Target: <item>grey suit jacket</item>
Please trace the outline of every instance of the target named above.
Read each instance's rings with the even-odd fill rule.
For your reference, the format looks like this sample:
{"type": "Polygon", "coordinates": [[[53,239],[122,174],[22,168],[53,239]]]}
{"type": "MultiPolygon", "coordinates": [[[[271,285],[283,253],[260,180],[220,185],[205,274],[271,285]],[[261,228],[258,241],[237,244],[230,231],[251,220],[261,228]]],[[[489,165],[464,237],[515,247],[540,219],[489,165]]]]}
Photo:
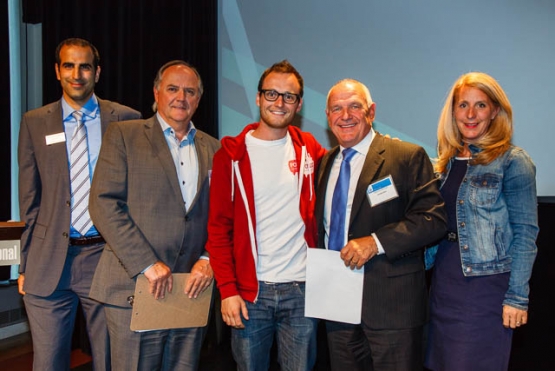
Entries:
{"type": "MultiPolygon", "coordinates": [[[[422,148],[410,143],[386,139],[377,132],[368,151],[356,189],[350,218],[348,236],[349,240],[371,235],[375,232],[386,253],[376,256],[365,264],[362,321],[373,329],[395,329],[415,327],[423,324],[426,319],[426,311],[427,293],[424,276],[423,247],[441,238],[446,233],[446,214],[430,160],[422,148]],[[392,176],[399,197],[375,206],[371,208],[366,195],[367,186],[389,175],[392,176]]],[[[328,180],[333,162],[340,148],[336,147],[326,154],[321,163],[318,176],[316,213],[319,229],[318,247],[324,248],[324,228],[323,221],[324,203],[328,180]]]]}
{"type": "Polygon", "coordinates": [[[199,167],[197,194],[189,209],[185,209],[172,156],[158,120],[155,115],[150,119],[114,123],[107,130],[100,153],[91,190],[89,210],[93,221],[107,242],[94,276],[91,297],[105,303],[129,308],[127,298],[134,293],[136,276],[149,266],[159,260],[168,265],[173,272],[188,272],[203,252],[207,237],[207,219],[210,175],[213,155],[221,145],[216,139],[198,130],[195,137],[195,145],[199,167]]]}
{"type": "MultiPolygon", "coordinates": [[[[41,296],[48,296],[54,291],[60,279],[68,248],[70,223],[70,186],[67,149],[65,142],[46,145],[46,136],[63,132],[61,100],[23,114],[20,127],[18,153],[19,167],[19,195],[20,217],[26,224],[21,240],[21,259],[20,272],[25,273],[24,290],[28,293],[41,296]]],[[[140,112],[114,102],[98,99],[100,109],[102,133],[111,122],[141,118],[140,112]]]]}

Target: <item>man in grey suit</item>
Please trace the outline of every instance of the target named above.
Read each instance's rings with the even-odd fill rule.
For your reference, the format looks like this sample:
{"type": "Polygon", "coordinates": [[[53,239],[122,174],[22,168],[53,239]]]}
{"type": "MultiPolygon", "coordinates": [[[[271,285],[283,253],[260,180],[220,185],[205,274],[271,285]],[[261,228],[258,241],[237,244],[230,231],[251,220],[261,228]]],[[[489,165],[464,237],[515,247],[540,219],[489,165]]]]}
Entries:
{"type": "Polygon", "coordinates": [[[318,177],[316,214],[319,225],[319,247],[340,250],[340,257],[351,269],[364,267],[362,318],[360,325],[326,321],[332,370],[422,370],[422,337],[426,314],[427,294],[423,258],[423,247],[441,238],[446,232],[446,217],[429,158],[421,147],[405,142],[385,138],[371,128],[376,108],[366,87],[357,80],[341,80],[332,87],[328,95],[326,112],[330,127],[340,144],[325,155],[320,166],[318,177]],[[347,195],[342,209],[347,211],[343,221],[338,221],[334,191],[342,182],[345,187],[341,193],[347,195]],[[344,162],[350,159],[350,177],[346,177],[347,185],[343,180],[344,162]]]}
{"type": "Polygon", "coordinates": [[[171,61],[160,68],[154,82],[155,115],[149,119],[112,124],[105,135],[92,187],[90,204],[91,216],[107,243],[93,280],[91,296],[104,303],[110,336],[112,356],[112,368],[116,370],[193,370],[197,368],[205,328],[195,328],[134,332],[130,330],[133,298],[137,276],[143,272],[149,282],[150,292],[157,300],[173,289],[172,273],[192,273],[185,285],[185,293],[194,298],[211,284],[213,273],[204,247],[207,237],[208,198],[213,154],[221,146],[216,139],[195,128],[191,120],[199,103],[203,91],[201,79],[196,69],[182,61],[171,61]]]}
{"type": "Polygon", "coordinates": [[[93,92],[100,75],[99,56],[97,49],[85,39],[67,39],[60,43],[56,51],[56,75],[62,86],[63,94],[61,100],[28,112],[23,116],[20,127],[18,152],[19,164],[19,189],[21,220],[27,224],[20,240],[22,248],[19,283],[19,291],[23,295],[32,335],[34,355],[33,366],[35,370],[69,370],[72,334],[79,301],[84,311],[92,353],[94,370],[110,369],[107,329],[102,305],[89,297],[90,286],[104,243],[95,226],[88,223],[78,230],[74,222],[77,216],[83,214],[83,219],[88,217],[86,210],[77,211],[77,202],[70,176],[73,161],[71,155],[72,137],[78,125],[74,112],[80,112],[80,120],[87,133],[88,150],[83,161],[84,179],[89,183],[94,170],[103,133],[110,122],[140,118],[140,113],[122,105],[97,98],[93,92]]]}

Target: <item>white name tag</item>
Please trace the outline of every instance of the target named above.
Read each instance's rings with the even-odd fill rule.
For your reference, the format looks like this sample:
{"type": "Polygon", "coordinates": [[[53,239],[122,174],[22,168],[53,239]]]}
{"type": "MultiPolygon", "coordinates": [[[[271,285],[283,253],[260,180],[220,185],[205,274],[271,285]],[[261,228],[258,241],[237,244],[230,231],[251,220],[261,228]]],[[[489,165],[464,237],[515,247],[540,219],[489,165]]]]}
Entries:
{"type": "Polygon", "coordinates": [[[390,200],[398,197],[398,193],[395,186],[391,174],[389,176],[369,185],[367,189],[367,195],[370,205],[373,207],[390,200]]]}
{"type": "Polygon", "coordinates": [[[65,133],[64,132],[60,132],[60,133],[49,135],[48,134],[45,138],[46,140],[46,144],[49,145],[66,141],[65,133]]]}

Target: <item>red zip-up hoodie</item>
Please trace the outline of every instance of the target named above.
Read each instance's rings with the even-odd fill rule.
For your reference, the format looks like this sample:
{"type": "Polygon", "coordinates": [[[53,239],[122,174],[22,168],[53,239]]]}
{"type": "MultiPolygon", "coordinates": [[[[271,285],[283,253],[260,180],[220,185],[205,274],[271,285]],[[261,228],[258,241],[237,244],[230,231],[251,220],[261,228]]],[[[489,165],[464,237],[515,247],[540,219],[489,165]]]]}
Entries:
{"type": "MultiPolygon", "coordinates": [[[[258,281],[256,271],[257,252],[256,227],[253,183],[251,166],[244,138],[248,132],[257,128],[258,122],[247,126],[237,137],[223,137],[222,148],[214,155],[211,179],[208,230],[208,241],[206,247],[210,255],[210,261],[222,299],[237,295],[250,302],[255,302],[258,295],[258,281]]],[[[289,126],[288,131],[292,140],[299,170],[298,174],[300,194],[299,210],[305,225],[304,237],[309,247],[315,247],[317,243],[317,228],[314,214],[315,200],[314,182],[319,161],[326,151],[310,133],[303,132],[295,126],[289,126]]]]}

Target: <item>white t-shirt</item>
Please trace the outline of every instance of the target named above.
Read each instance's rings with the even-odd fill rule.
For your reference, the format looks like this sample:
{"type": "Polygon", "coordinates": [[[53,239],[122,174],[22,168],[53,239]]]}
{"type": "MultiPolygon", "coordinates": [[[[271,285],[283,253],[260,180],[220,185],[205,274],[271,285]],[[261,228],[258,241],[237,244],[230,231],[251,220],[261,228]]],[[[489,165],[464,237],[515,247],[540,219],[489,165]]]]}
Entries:
{"type": "Polygon", "coordinates": [[[293,143],[288,133],[283,139],[272,141],[261,140],[253,137],[251,132],[246,135],[246,144],[252,168],[256,216],[256,235],[258,247],[258,263],[257,276],[260,281],[276,282],[305,281],[306,256],[307,245],[304,236],[305,226],[299,210],[298,169],[293,143]]]}

